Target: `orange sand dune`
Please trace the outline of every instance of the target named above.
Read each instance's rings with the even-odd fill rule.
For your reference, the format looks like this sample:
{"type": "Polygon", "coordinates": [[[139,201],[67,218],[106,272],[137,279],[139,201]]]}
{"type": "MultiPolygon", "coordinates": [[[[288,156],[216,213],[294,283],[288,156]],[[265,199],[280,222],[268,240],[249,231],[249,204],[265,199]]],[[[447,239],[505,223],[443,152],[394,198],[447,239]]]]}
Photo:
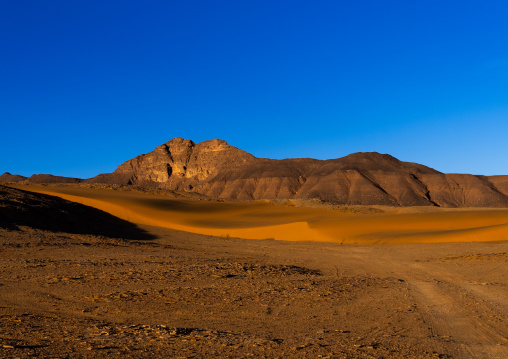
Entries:
{"type": "Polygon", "coordinates": [[[324,208],[311,208],[280,206],[261,201],[253,202],[220,202],[176,199],[164,196],[125,191],[117,191],[106,189],[93,189],[74,186],[57,187],[34,185],[17,185],[11,187],[52,195],[100,209],[120,218],[135,223],[176,229],[195,233],[255,239],[270,239],[300,241],[319,241],[368,244],[373,243],[413,243],[491,241],[508,240],[508,209],[446,209],[425,207],[421,208],[389,208],[385,213],[375,214],[352,214],[324,208]]]}

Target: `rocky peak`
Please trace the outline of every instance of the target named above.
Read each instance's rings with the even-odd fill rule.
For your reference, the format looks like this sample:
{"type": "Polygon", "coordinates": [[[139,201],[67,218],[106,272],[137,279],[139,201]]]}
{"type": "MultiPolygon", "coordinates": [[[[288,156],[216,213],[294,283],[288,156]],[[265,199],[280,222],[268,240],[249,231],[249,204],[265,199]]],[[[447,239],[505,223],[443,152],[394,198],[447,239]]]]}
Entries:
{"type": "Polygon", "coordinates": [[[193,180],[202,180],[210,176],[216,175],[221,171],[240,165],[254,157],[246,152],[229,145],[226,141],[215,139],[206,141],[196,144],[191,140],[177,137],[155,148],[152,152],[138,156],[120,165],[115,172],[116,174],[127,175],[131,177],[130,183],[155,183],[167,185],[172,188],[184,186],[183,182],[195,183],[193,180]]]}
{"type": "Polygon", "coordinates": [[[401,163],[401,161],[394,157],[388,154],[383,154],[376,152],[356,152],[343,157],[342,156],[341,160],[352,162],[363,162],[365,163],[378,161],[396,163],[401,163]]]}
{"type": "Polygon", "coordinates": [[[165,143],[168,149],[172,152],[182,152],[187,151],[195,146],[194,142],[188,139],[184,139],[180,137],[176,137],[165,143]]]}
{"type": "Polygon", "coordinates": [[[440,173],[440,172],[425,166],[419,164],[408,162],[404,162],[388,154],[383,154],[376,152],[357,152],[332,161],[340,165],[344,169],[353,169],[362,171],[367,170],[371,171],[375,170],[391,172],[407,172],[405,171],[423,173],[440,173]]]}
{"type": "Polygon", "coordinates": [[[214,151],[222,151],[231,149],[233,147],[229,145],[226,141],[219,139],[214,139],[210,140],[204,141],[198,144],[203,150],[214,151]]]}

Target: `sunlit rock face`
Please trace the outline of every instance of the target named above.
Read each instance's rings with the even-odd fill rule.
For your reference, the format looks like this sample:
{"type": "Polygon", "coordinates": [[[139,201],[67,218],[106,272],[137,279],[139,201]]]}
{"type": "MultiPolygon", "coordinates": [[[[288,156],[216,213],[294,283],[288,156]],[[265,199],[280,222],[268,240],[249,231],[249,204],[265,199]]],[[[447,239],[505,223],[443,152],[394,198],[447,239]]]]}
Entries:
{"type": "Polygon", "coordinates": [[[206,141],[196,144],[190,140],[177,137],[160,146],[156,147],[154,151],[136,157],[127,161],[118,167],[114,174],[122,176],[130,176],[130,183],[139,184],[155,183],[167,188],[191,188],[200,182],[217,175],[222,171],[235,168],[247,162],[255,160],[254,156],[229,145],[225,141],[217,139],[206,141]]]}

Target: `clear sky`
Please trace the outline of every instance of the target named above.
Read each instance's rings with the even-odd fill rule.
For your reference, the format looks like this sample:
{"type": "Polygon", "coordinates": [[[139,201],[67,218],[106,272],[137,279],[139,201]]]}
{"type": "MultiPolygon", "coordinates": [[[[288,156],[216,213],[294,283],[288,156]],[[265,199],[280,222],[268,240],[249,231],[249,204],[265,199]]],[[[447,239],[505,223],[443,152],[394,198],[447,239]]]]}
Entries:
{"type": "Polygon", "coordinates": [[[445,172],[493,175],[508,174],[508,5],[507,1],[405,1],[192,0],[138,1],[124,0],[4,0],[0,2],[0,171],[22,174],[45,173],[86,178],[115,169],[120,163],[178,136],[198,142],[218,137],[259,157],[282,158],[292,157],[337,158],[353,152],[375,151],[390,154],[402,160],[421,163],[445,172]]]}

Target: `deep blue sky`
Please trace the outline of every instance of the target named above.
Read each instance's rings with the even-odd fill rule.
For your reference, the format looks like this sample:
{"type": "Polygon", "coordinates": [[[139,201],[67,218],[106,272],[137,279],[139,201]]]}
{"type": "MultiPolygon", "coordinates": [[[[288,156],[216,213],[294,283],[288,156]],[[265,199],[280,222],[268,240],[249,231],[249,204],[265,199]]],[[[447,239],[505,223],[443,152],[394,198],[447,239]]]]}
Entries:
{"type": "Polygon", "coordinates": [[[280,1],[246,0],[210,1],[4,0],[0,2],[0,170],[27,175],[38,173],[85,177],[115,170],[117,165],[178,135],[198,142],[218,137],[259,157],[281,158],[294,157],[337,158],[359,150],[389,153],[402,160],[422,163],[444,172],[484,174],[508,174],[508,4],[504,1],[280,1]]]}

